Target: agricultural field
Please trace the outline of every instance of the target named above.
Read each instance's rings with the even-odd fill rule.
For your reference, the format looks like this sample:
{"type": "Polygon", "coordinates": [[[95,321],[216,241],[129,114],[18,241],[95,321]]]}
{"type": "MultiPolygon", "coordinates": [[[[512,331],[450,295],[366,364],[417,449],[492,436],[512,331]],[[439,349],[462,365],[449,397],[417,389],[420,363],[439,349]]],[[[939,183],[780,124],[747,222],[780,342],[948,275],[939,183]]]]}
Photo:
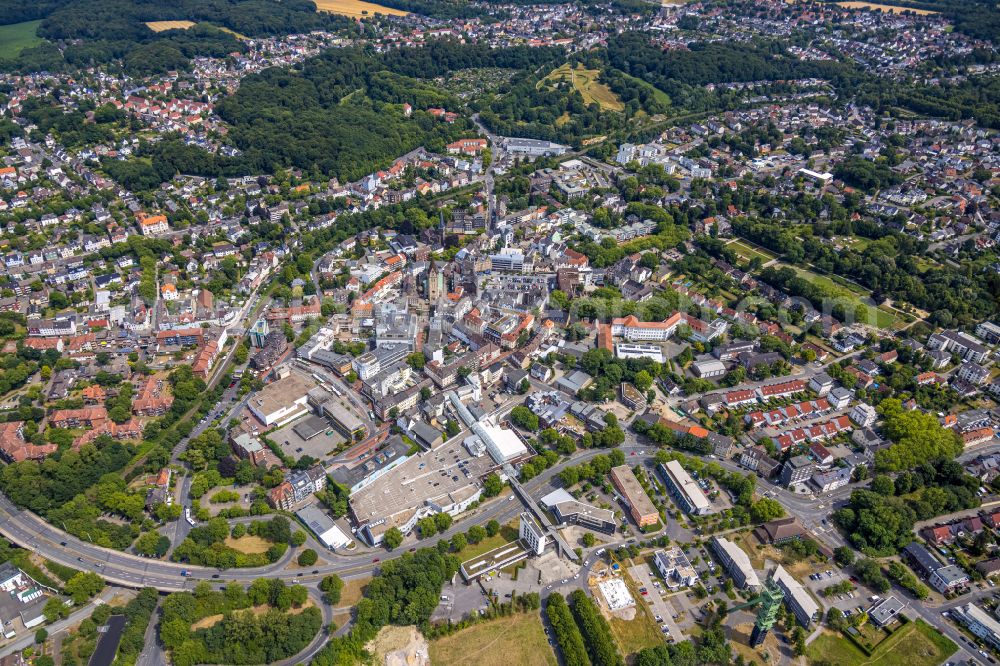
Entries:
{"type": "Polygon", "coordinates": [[[170,21],[159,21],[147,22],[146,26],[157,33],[169,30],[186,30],[195,26],[195,22],[187,20],[174,20],[170,21]]]}
{"type": "Polygon", "coordinates": [[[838,634],[825,632],[815,639],[808,647],[807,656],[811,663],[823,662],[847,666],[938,666],[958,648],[955,644],[932,627],[921,620],[917,620],[897,629],[895,633],[877,646],[870,657],[866,655],[849,640],[838,634]]]}
{"type": "Polygon", "coordinates": [[[587,69],[580,65],[575,69],[571,69],[569,63],[564,63],[539,82],[539,86],[546,84],[551,84],[561,79],[569,80],[575,89],[579,91],[587,105],[596,102],[605,111],[619,112],[624,110],[624,105],[615,93],[606,86],[598,81],[600,71],[595,69],[587,69]]]}
{"type": "Polygon", "coordinates": [[[547,642],[538,612],[516,614],[480,623],[430,643],[430,662],[436,666],[509,666],[513,664],[535,664],[549,666],[557,666],[557,661],[554,652],[547,642]]]}
{"type": "Polygon", "coordinates": [[[408,12],[379,5],[361,0],[316,0],[317,10],[353,17],[359,18],[363,16],[372,16],[376,14],[403,16],[408,15],[408,12]]]}
{"type": "Polygon", "coordinates": [[[937,14],[939,12],[923,9],[916,9],[908,7],[880,4],[858,1],[845,1],[835,3],[839,6],[852,9],[863,9],[876,10],[887,13],[900,14],[904,12],[911,12],[921,16],[937,14]]]}
{"type": "Polygon", "coordinates": [[[759,246],[754,246],[748,241],[740,239],[741,240],[735,240],[727,244],[727,247],[732,250],[739,256],[745,260],[749,261],[755,257],[759,258],[764,264],[775,259],[776,255],[768,250],[759,246]]]}
{"type": "Polygon", "coordinates": [[[0,60],[16,58],[23,49],[36,46],[45,40],[36,35],[36,31],[41,21],[37,20],[28,22],[0,26],[0,60]]]}

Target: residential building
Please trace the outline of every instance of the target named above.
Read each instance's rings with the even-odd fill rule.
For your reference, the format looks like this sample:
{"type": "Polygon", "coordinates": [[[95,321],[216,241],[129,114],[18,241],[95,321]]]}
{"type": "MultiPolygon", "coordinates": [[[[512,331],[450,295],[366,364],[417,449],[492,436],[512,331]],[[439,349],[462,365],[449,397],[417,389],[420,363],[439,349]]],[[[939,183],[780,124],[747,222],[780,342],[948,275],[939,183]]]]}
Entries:
{"type": "Polygon", "coordinates": [[[995,650],[1000,650],[1000,623],[987,611],[973,603],[969,602],[952,610],[951,617],[963,625],[972,633],[986,642],[995,650]]]}
{"type": "Polygon", "coordinates": [[[815,464],[807,457],[803,455],[793,457],[786,461],[781,470],[780,479],[782,485],[789,486],[806,481],[811,477],[815,470],[815,464]]]}
{"type": "Polygon", "coordinates": [[[884,627],[892,625],[905,605],[893,595],[876,602],[868,611],[869,618],[877,627],[884,627]]]}
{"type": "Polygon", "coordinates": [[[738,589],[749,589],[754,592],[761,588],[761,583],[748,555],[737,545],[724,537],[714,536],[711,541],[712,548],[723,567],[733,580],[734,586],[738,589]]]}
{"type": "Polygon", "coordinates": [[[785,601],[799,623],[804,627],[808,628],[812,622],[819,619],[820,607],[803,585],[788,573],[782,566],[778,565],[772,575],[772,580],[777,583],[785,594],[785,601]]]}

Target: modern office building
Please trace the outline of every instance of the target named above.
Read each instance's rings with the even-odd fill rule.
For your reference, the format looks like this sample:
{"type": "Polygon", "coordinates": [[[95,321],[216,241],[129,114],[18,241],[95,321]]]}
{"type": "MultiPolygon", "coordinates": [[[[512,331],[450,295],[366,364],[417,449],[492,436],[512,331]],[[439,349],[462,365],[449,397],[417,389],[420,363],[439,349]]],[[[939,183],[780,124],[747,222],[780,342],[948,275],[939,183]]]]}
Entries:
{"type": "Polygon", "coordinates": [[[670,589],[676,589],[680,587],[689,587],[696,584],[699,578],[696,571],[681,548],[675,546],[665,550],[659,550],[654,553],[653,563],[657,570],[664,579],[670,589]]]}
{"type": "Polygon", "coordinates": [[[528,551],[536,555],[541,555],[544,551],[546,543],[546,536],[543,529],[529,512],[522,512],[519,517],[519,537],[525,545],[528,551]]]}
{"type": "Polygon", "coordinates": [[[700,487],[678,461],[674,460],[658,465],[657,469],[667,488],[668,492],[673,500],[683,511],[696,515],[704,515],[710,513],[712,509],[712,504],[700,487]]]}
{"type": "Polygon", "coordinates": [[[623,465],[612,468],[610,474],[612,483],[628,506],[632,518],[640,528],[649,525],[655,525],[659,520],[659,514],[652,502],[628,465],[623,465]]]}
{"type": "Polygon", "coordinates": [[[608,534],[614,534],[617,524],[614,511],[600,508],[581,502],[576,499],[564,489],[560,488],[542,497],[539,501],[544,508],[552,512],[557,524],[564,525],[569,524],[608,534]]]}
{"type": "Polygon", "coordinates": [[[1000,649],[1000,623],[989,612],[971,602],[951,610],[951,617],[962,624],[972,633],[986,642],[995,649],[1000,649]]]}

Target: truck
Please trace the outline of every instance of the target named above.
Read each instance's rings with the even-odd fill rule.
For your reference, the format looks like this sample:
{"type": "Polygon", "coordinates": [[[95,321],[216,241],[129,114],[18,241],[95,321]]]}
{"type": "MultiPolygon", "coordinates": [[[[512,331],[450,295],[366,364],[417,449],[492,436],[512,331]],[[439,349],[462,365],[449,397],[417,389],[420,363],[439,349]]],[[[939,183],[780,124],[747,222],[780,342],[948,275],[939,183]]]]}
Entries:
{"type": "Polygon", "coordinates": [[[184,577],[188,577],[190,576],[190,572],[186,569],[182,569],[180,573],[181,576],[184,577]]]}

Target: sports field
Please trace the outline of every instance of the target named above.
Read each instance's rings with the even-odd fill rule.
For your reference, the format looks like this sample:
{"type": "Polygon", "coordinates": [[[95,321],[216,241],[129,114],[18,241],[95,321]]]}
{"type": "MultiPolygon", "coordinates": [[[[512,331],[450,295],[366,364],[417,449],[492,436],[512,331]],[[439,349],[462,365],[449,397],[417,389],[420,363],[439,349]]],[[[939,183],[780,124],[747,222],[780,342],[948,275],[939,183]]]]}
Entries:
{"type": "Polygon", "coordinates": [[[408,12],[375,4],[361,0],[315,0],[318,10],[353,17],[373,16],[377,14],[401,16],[408,15],[408,12]]]}
{"type": "Polygon", "coordinates": [[[727,247],[731,249],[742,258],[749,261],[757,256],[762,262],[766,263],[776,258],[776,255],[764,248],[757,246],[752,246],[748,241],[742,240],[736,240],[727,244],[727,247]]]}
{"type": "Polygon", "coordinates": [[[147,22],[145,25],[155,32],[160,32],[177,29],[186,30],[195,26],[195,22],[187,20],[172,20],[170,21],[159,21],[147,22]]]}
{"type": "Polygon", "coordinates": [[[443,638],[430,642],[430,662],[436,666],[511,666],[515,664],[535,664],[541,666],[557,666],[556,657],[543,632],[541,620],[537,612],[527,612],[482,622],[443,638]]]}
{"type": "Polygon", "coordinates": [[[569,63],[564,63],[543,79],[539,84],[551,84],[561,79],[565,79],[571,82],[575,89],[579,91],[583,98],[585,104],[598,103],[602,110],[618,112],[624,110],[624,105],[615,93],[606,86],[598,81],[600,71],[595,69],[587,69],[580,65],[571,70],[569,63]]]}
{"type": "Polygon", "coordinates": [[[17,57],[23,49],[38,45],[44,40],[35,34],[41,20],[27,22],[0,26],[0,59],[12,59],[17,57]]]}

